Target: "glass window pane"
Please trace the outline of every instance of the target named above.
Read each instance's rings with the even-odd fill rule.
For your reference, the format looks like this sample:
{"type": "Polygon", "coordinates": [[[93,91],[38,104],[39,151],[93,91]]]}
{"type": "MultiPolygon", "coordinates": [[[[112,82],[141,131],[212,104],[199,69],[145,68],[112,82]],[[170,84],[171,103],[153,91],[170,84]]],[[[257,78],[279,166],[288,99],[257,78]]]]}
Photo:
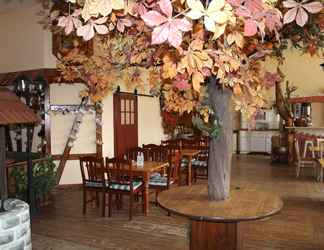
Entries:
{"type": "Polygon", "coordinates": [[[123,112],[121,112],[121,125],[124,125],[125,123],[125,113],[123,112]]]}
{"type": "Polygon", "coordinates": [[[131,100],[131,112],[134,112],[134,100],[131,100]]]}
{"type": "Polygon", "coordinates": [[[134,118],[134,113],[131,113],[131,124],[133,125],[135,123],[134,118]]]}
{"type": "Polygon", "coordinates": [[[121,99],[121,111],[125,111],[125,99],[121,99]]]}
{"type": "Polygon", "coordinates": [[[126,107],[126,112],[130,111],[130,100],[126,99],[125,105],[126,107]]]}
{"type": "Polygon", "coordinates": [[[128,111],[126,114],[126,123],[127,125],[130,124],[130,114],[128,111]]]}

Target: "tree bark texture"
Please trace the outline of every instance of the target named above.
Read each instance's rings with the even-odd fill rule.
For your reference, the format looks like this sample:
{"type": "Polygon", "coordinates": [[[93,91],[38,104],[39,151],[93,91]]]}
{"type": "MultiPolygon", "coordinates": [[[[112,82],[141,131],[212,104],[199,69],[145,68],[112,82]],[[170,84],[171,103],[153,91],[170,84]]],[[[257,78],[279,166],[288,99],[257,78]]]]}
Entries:
{"type": "Polygon", "coordinates": [[[218,117],[221,126],[221,130],[218,137],[210,139],[208,170],[208,196],[209,200],[223,200],[229,198],[230,188],[231,167],[232,155],[232,142],[233,138],[232,119],[231,99],[232,91],[226,88],[222,90],[219,86],[216,79],[212,78],[208,83],[209,99],[212,108],[218,117]]]}
{"type": "Polygon", "coordinates": [[[4,126],[0,126],[0,199],[2,200],[6,199],[8,195],[7,192],[7,184],[6,165],[6,152],[5,133],[5,128],[4,126]]]}

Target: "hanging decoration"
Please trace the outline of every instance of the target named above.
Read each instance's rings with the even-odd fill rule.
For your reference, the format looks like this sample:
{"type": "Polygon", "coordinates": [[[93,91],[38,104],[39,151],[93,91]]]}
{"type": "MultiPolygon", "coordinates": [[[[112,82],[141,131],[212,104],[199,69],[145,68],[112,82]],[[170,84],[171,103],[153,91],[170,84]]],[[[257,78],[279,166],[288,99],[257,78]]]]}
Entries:
{"type": "MultiPolygon", "coordinates": [[[[116,79],[121,78],[121,72],[129,72],[130,68],[136,67],[132,74],[125,74],[122,78],[132,84],[138,78],[139,68],[145,68],[148,73],[152,90],[159,90],[164,98],[163,110],[180,114],[194,112],[200,115],[197,124],[210,122],[209,116],[216,115],[205,111],[211,108],[202,101],[209,97],[206,82],[207,77],[213,76],[218,78],[217,84],[222,88],[231,88],[236,108],[251,117],[266,102],[262,94],[264,90],[270,87],[259,62],[270,56],[279,56],[289,43],[313,55],[320,52],[323,47],[323,33],[324,27],[323,4],[315,0],[285,0],[219,0],[204,1],[196,0],[144,0],[140,1],[130,0],[80,0],[63,3],[55,2],[50,12],[52,28],[68,35],[74,33],[86,40],[93,40],[95,45],[94,55],[88,57],[81,49],[77,48],[60,57],[58,67],[62,74],[61,81],[73,81],[80,80],[86,83],[88,87],[82,94],[89,97],[94,104],[99,101],[116,87],[116,79]]],[[[216,127],[214,123],[212,131],[217,131],[216,127]]]]}

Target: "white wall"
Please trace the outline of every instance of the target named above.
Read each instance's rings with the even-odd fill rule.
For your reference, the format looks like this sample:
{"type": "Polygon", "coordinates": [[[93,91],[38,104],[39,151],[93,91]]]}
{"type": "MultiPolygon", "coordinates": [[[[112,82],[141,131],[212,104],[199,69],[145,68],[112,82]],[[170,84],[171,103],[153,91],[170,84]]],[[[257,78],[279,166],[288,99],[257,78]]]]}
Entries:
{"type": "Polygon", "coordinates": [[[11,0],[8,4],[3,1],[0,2],[0,32],[1,36],[0,45],[0,73],[4,73],[34,69],[55,67],[55,60],[51,53],[51,34],[47,31],[43,30],[42,26],[38,22],[41,18],[36,15],[40,10],[40,5],[33,0],[25,0],[21,1],[17,0],[11,0]]]}
{"type": "MultiPolygon", "coordinates": [[[[159,98],[144,97],[138,96],[138,127],[139,145],[150,143],[154,143],[159,144],[164,137],[162,125],[162,120],[160,115],[159,98]]],[[[51,114],[51,145],[53,154],[62,154],[70,130],[72,126],[74,115],[71,115],[51,114]]],[[[114,138],[113,115],[113,95],[109,94],[103,101],[103,125],[102,129],[103,133],[103,156],[114,157],[114,138]]],[[[91,115],[87,115],[81,125],[79,134],[71,153],[94,153],[96,145],[95,142],[95,120],[91,115]]],[[[79,92],[85,87],[81,84],[52,84],[50,90],[50,101],[52,105],[57,104],[80,104],[79,92]]],[[[61,179],[60,184],[73,184],[81,182],[80,170],[78,161],[68,161],[66,165],[61,179]]]]}

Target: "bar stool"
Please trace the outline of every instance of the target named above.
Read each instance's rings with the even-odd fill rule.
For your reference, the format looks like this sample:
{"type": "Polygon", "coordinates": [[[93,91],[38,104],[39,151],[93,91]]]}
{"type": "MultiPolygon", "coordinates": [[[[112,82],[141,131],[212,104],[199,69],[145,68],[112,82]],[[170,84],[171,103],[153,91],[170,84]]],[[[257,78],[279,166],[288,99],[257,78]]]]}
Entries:
{"type": "Polygon", "coordinates": [[[305,140],[304,149],[303,158],[307,158],[307,152],[310,146],[311,150],[312,158],[315,159],[314,143],[312,140],[305,140]]]}

